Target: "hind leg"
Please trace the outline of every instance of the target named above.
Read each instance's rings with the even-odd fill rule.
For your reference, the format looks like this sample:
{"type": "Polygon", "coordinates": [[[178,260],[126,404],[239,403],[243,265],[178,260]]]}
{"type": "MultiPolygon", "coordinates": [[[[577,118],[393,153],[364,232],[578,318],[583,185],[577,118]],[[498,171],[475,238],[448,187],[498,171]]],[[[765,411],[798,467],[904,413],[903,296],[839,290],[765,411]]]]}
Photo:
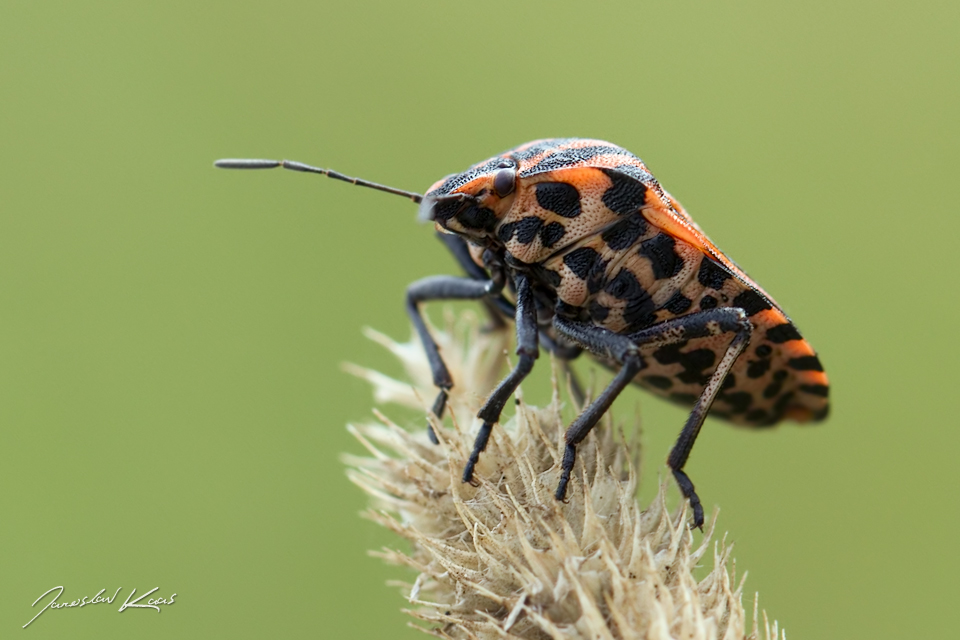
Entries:
{"type": "Polygon", "coordinates": [[[704,517],[702,505],[692,482],[683,469],[707,414],[729,371],[748,343],[753,329],[743,310],[736,308],[718,308],[666,321],[628,336],[619,335],[594,325],[573,321],[557,316],[553,321],[558,331],[597,355],[611,359],[622,365],[616,377],[592,404],[578,417],[566,432],[566,447],[562,464],[561,479],[556,496],[560,501],[565,498],[567,484],[576,459],[576,447],[596,424],[619,394],[644,366],[638,351],[643,347],[664,346],[683,343],[691,339],[729,333],[735,334],[720,361],[697,400],[668,458],[668,463],[682,493],[690,503],[693,514],[693,526],[702,528],[704,517]]]}

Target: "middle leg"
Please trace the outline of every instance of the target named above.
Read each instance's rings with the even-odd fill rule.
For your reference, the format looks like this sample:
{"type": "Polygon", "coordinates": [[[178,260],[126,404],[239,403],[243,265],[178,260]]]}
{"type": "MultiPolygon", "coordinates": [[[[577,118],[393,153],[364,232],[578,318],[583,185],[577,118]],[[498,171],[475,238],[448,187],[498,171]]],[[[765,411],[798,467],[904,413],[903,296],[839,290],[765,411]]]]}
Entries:
{"type": "Polygon", "coordinates": [[[615,399],[643,368],[643,362],[637,345],[628,337],[591,324],[570,320],[558,315],[554,317],[554,327],[562,334],[594,353],[608,357],[621,364],[621,368],[613,380],[590,405],[586,407],[567,430],[565,436],[566,444],[561,466],[561,475],[555,498],[561,501],[565,499],[570,476],[576,461],[577,447],[609,409],[615,399]]]}

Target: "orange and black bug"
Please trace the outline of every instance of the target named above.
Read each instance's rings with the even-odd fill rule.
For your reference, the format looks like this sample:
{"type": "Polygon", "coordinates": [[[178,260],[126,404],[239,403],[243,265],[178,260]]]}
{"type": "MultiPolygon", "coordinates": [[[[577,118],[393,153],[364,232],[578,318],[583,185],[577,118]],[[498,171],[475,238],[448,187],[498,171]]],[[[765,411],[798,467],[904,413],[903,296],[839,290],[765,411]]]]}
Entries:
{"type": "Polygon", "coordinates": [[[680,488],[692,506],[694,527],[703,524],[703,510],[693,485],[683,469],[708,411],[735,423],[758,427],[789,419],[802,422],[823,419],[828,414],[828,381],[817,355],[775,301],[708,239],[680,204],[663,189],[640,159],[620,147],[603,141],[575,138],[539,140],[518,147],[436,182],[423,196],[294,162],[266,160],[220,160],[215,165],[225,168],[284,168],[315,173],[404,196],[420,204],[420,219],[432,221],[468,277],[434,276],[415,282],[407,289],[407,309],[424,346],[439,392],[433,411],[441,417],[453,381],[421,315],[420,304],[431,300],[481,299],[494,314],[516,319],[518,363],[485,402],[477,416],[483,421],[462,479],[471,482],[475,465],[506,402],[533,367],[541,346],[567,361],[585,350],[616,372],[614,379],[568,428],[557,499],[564,499],[576,456],[576,448],[630,382],[693,408],[667,460],[680,488]]]}

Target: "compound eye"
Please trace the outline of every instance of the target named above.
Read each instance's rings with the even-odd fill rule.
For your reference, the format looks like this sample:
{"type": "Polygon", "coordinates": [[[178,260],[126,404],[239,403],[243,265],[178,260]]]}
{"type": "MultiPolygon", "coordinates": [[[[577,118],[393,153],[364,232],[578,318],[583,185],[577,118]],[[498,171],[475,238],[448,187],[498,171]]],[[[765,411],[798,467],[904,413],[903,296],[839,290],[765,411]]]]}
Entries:
{"type": "Polygon", "coordinates": [[[515,167],[511,166],[500,169],[495,176],[493,182],[493,187],[498,196],[502,198],[512,193],[515,189],[517,172],[515,167]]]}

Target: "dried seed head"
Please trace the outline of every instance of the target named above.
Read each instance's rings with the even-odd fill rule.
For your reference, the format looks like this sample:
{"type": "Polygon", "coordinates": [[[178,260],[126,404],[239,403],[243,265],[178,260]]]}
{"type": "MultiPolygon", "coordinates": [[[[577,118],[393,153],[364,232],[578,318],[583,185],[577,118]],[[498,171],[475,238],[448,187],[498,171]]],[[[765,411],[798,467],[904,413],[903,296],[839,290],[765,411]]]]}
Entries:
{"type": "MultiPolygon", "coordinates": [[[[665,505],[665,484],[645,511],[635,502],[637,443],[627,443],[608,421],[582,444],[566,505],[554,499],[563,447],[564,427],[556,383],[552,404],[541,409],[518,402],[516,414],[497,428],[477,468],[478,487],[460,483],[461,473],[479,423],[473,418],[483,399],[501,377],[506,334],[481,332],[476,317],[466,314],[456,322],[448,316],[446,331],[433,331],[456,384],[450,399],[454,428],[435,426],[442,443],[432,446],[423,428],[408,432],[377,412],[378,423],[349,427],[371,457],[345,456],[350,479],[370,495],[372,506],[365,515],[411,542],[410,553],[385,549],[374,554],[390,563],[411,566],[418,574],[414,582],[404,586],[414,617],[428,624],[420,629],[442,638],[625,638],[760,639],[755,602],[752,634],[746,635],[746,615],[741,602],[742,582],[736,586],[727,568],[732,547],[722,542],[713,544],[713,570],[699,581],[692,573],[710,547],[711,530],[694,550],[684,507],[672,515],[665,505]]],[[[369,330],[367,334],[401,359],[414,386],[350,364],[347,369],[373,383],[377,400],[425,409],[435,391],[423,352],[416,339],[402,345],[369,330]]],[[[764,614],[763,629],[766,639],[779,637],[777,623],[769,624],[764,614]]]]}

